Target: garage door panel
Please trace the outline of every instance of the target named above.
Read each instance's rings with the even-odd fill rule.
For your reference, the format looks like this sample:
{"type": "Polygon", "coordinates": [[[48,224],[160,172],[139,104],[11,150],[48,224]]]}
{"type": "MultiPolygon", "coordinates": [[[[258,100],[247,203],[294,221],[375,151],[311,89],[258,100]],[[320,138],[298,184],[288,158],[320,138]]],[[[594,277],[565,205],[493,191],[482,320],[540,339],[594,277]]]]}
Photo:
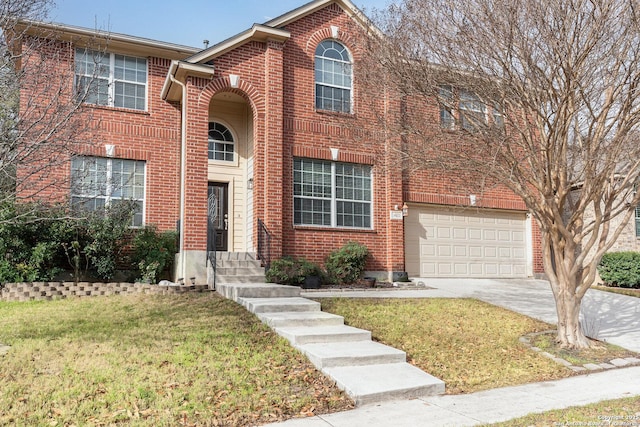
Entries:
{"type": "Polygon", "coordinates": [[[469,275],[468,266],[466,263],[454,263],[454,274],[457,276],[465,276],[469,275]]]}
{"type": "Polygon", "coordinates": [[[460,240],[467,240],[467,229],[465,228],[457,228],[457,227],[453,229],[453,239],[460,240]]]}
{"type": "Polygon", "coordinates": [[[453,247],[453,253],[455,257],[460,257],[465,258],[469,255],[467,254],[468,250],[468,247],[466,246],[457,245],[453,247]]]}
{"type": "Polygon", "coordinates": [[[468,233],[469,235],[469,239],[476,240],[482,240],[482,230],[478,229],[469,229],[468,233]]]}
{"type": "Polygon", "coordinates": [[[419,275],[427,277],[527,277],[527,247],[525,214],[521,213],[482,209],[459,209],[429,206],[410,206],[410,216],[405,219],[405,248],[407,268],[410,275],[419,275]]]}
{"type": "Polygon", "coordinates": [[[452,256],[452,247],[448,245],[439,245],[437,249],[437,253],[440,257],[444,257],[448,258],[452,256]]]}
{"type": "Polygon", "coordinates": [[[482,234],[485,241],[486,240],[496,240],[497,236],[497,234],[496,230],[492,229],[484,229],[482,234]]]}

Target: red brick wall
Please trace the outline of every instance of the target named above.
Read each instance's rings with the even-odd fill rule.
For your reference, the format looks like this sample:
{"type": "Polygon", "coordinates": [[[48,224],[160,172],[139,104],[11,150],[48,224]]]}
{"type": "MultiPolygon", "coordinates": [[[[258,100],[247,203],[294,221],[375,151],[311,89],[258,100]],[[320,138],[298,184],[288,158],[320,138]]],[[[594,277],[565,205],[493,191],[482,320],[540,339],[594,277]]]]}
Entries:
{"type": "MultiPolygon", "coordinates": [[[[50,155],[46,149],[40,152],[47,155],[30,159],[19,167],[18,174],[26,181],[19,191],[22,195],[42,201],[68,201],[71,154],[106,156],[105,144],[116,145],[115,158],[146,160],[146,224],[156,224],[162,230],[174,230],[178,214],[180,136],[180,109],[176,106],[161,100],[159,95],[170,64],[170,60],[151,57],[148,61],[148,111],[140,111],[100,106],[85,105],[71,116],[67,132],[56,137],[55,155],[50,155]],[[31,184],[46,190],[35,193],[31,190],[31,184]],[[28,175],[33,167],[41,170],[39,175],[28,175]]],[[[65,91],[59,102],[68,106],[72,104],[74,47],[69,43],[47,43],[39,47],[39,51],[51,66],[49,80],[62,75],[66,81],[65,91]]],[[[34,81],[33,85],[26,86],[20,95],[23,113],[38,95],[41,102],[51,100],[51,93],[44,81],[34,81]]]]}

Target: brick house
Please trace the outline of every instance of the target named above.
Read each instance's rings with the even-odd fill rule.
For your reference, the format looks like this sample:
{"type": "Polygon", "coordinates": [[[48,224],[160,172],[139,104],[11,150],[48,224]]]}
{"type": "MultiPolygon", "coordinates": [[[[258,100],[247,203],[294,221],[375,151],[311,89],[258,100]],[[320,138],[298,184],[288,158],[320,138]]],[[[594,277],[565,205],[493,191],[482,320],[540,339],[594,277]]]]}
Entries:
{"type": "MultiPolygon", "coordinates": [[[[353,239],[364,244],[372,251],[366,270],[382,278],[396,278],[406,272],[413,277],[528,277],[542,271],[537,227],[520,199],[504,188],[493,188],[480,195],[468,193],[460,178],[427,171],[408,171],[399,166],[392,167],[393,145],[401,143],[396,137],[369,138],[375,119],[371,106],[385,102],[384,93],[364,93],[353,73],[363,58],[359,45],[369,21],[349,0],[314,0],[277,18],[202,50],[120,34],[97,35],[94,30],[63,25],[37,24],[32,31],[55,30],[59,50],[55,57],[73,71],[74,90],[94,88],[84,101],[99,127],[96,144],[91,144],[56,173],[71,178],[70,186],[58,187],[59,195],[94,210],[119,198],[132,198],[139,205],[132,225],[155,224],[162,230],[179,228],[180,240],[176,277],[196,277],[197,283],[207,282],[206,253],[214,240],[217,251],[254,252],[264,227],[271,236],[271,258],[294,254],[320,263],[330,251],[353,239]],[[96,193],[87,182],[109,182],[111,190],[96,193]],[[102,71],[95,77],[96,63],[102,71]]],[[[441,127],[442,114],[435,103],[425,108],[426,119],[441,127]]],[[[402,106],[390,103],[398,111],[402,106]]]]}

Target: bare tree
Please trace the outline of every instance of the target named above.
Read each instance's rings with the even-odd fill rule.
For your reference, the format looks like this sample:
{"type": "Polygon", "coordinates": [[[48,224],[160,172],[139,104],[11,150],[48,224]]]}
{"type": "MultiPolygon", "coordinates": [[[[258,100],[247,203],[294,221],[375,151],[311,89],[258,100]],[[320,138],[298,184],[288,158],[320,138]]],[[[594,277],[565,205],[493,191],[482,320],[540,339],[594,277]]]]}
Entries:
{"type": "Polygon", "coordinates": [[[384,37],[373,37],[366,57],[378,63],[361,68],[360,81],[378,89],[383,81],[406,107],[392,121],[386,114],[386,127],[393,127],[404,139],[401,151],[406,167],[446,168],[450,172],[466,173],[470,184],[503,184],[522,198],[541,229],[543,264],[555,297],[558,320],[558,341],[565,347],[580,348],[591,345],[580,326],[580,303],[596,277],[596,266],[629,221],[640,198],[636,190],[640,168],[640,139],[637,132],[640,121],[640,35],[636,0],[403,0],[379,13],[375,20],[384,37]],[[422,105],[438,105],[439,109],[418,108],[422,105]]]}
{"type": "Polygon", "coordinates": [[[69,188],[71,175],[69,169],[71,156],[84,150],[92,144],[94,127],[89,110],[81,108],[86,94],[76,93],[74,86],[74,64],[71,44],[60,40],[58,35],[48,27],[42,27],[37,23],[46,20],[47,12],[52,4],[52,0],[0,0],[0,204],[7,202],[32,202],[31,206],[45,207],[68,200],[65,192],[60,190],[69,188]]]}

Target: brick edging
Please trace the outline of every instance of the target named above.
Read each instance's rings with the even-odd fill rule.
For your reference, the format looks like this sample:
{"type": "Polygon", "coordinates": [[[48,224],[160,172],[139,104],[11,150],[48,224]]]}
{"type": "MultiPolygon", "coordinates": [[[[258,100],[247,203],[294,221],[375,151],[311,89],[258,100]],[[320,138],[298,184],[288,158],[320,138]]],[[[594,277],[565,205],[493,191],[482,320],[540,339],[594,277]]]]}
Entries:
{"type": "Polygon", "coordinates": [[[139,283],[114,283],[70,282],[35,282],[31,283],[8,283],[0,284],[0,301],[23,301],[63,299],[71,297],[103,296],[141,293],[148,294],[158,294],[162,295],[189,292],[204,292],[209,290],[208,285],[158,285],[139,283]]]}

